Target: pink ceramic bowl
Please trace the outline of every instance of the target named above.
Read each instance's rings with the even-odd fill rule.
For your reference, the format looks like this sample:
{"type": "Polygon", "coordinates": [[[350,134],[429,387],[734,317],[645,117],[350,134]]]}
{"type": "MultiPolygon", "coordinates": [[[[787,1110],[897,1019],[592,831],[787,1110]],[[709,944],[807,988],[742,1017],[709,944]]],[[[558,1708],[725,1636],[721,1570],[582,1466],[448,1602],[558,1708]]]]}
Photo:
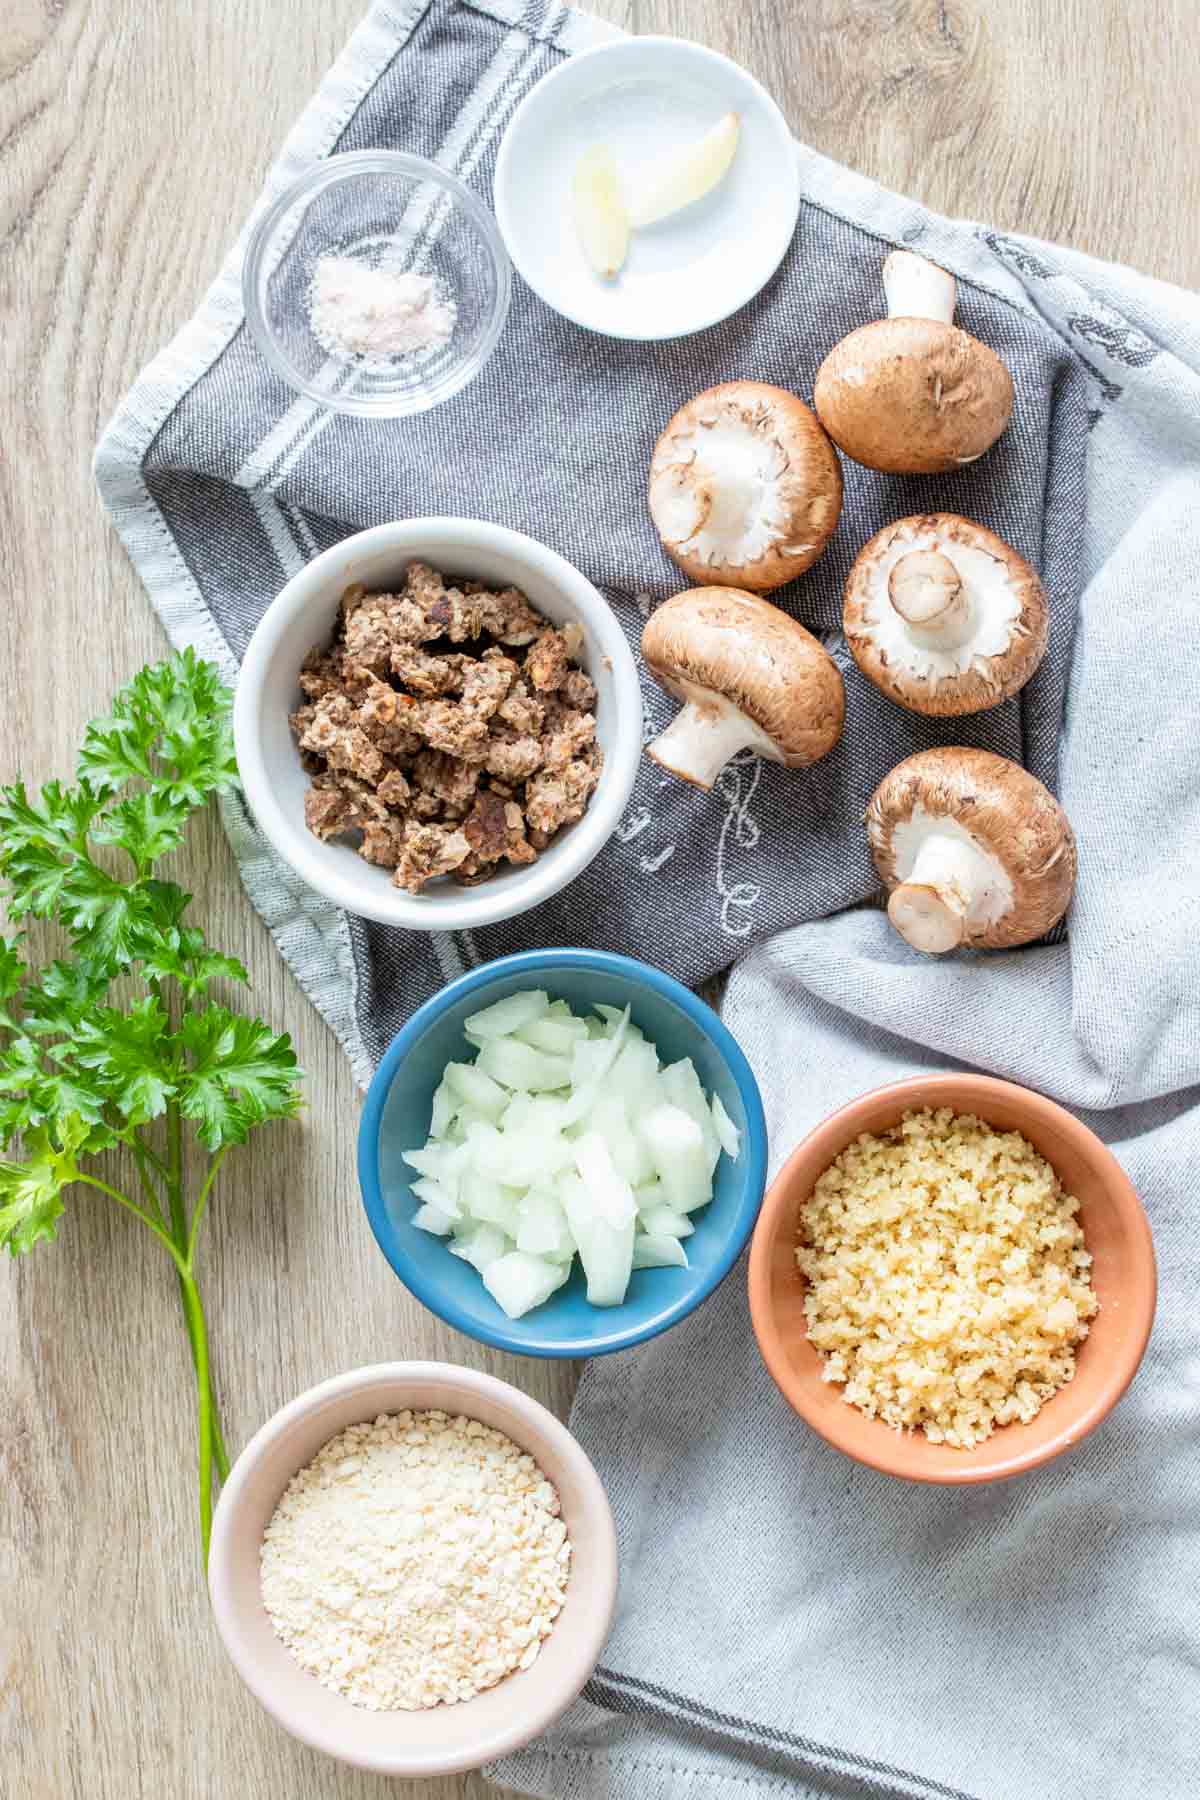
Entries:
{"type": "Polygon", "coordinates": [[[432,1777],[475,1768],[522,1746],[549,1726],[577,1696],[596,1664],[610,1627],[617,1591],[617,1553],[612,1513],[595,1469],[567,1429],[537,1402],[493,1376],[455,1365],[399,1361],[351,1371],[305,1393],[266,1422],[239,1457],[219,1498],[211,1541],[209,1585],[217,1626],[230,1657],[246,1685],[275,1720],[300,1741],[356,1767],[394,1777],[432,1777]],[[419,1712],[373,1712],[354,1706],[304,1671],[275,1634],[261,1600],[259,1560],[263,1532],[288,1481],[330,1438],[349,1425],[408,1408],[433,1408],[473,1417],[507,1434],[533,1456],[558,1492],[573,1551],[565,1605],[534,1664],[469,1701],[419,1712]]]}
{"type": "Polygon", "coordinates": [[[881,1472],[927,1483],[970,1484],[1013,1476],[1042,1465],[1080,1441],[1106,1417],[1133,1378],[1148,1341],[1156,1301],[1156,1267],[1148,1221],[1131,1182],[1104,1143],[1066,1110],[1031,1090],[987,1076],[951,1074],[919,1077],[871,1091],[830,1116],[797,1147],[769,1187],[753,1237],[749,1271],[749,1297],[753,1327],[766,1365],[785,1398],[802,1419],[839,1451],[881,1472]],[[1092,1277],[1100,1308],[1078,1355],[1075,1375],[1028,1424],[1009,1424],[970,1451],[932,1442],[921,1432],[900,1433],[844,1401],[841,1386],[822,1380],[822,1360],[807,1339],[803,1280],[795,1261],[798,1212],[820,1174],[860,1133],[886,1130],[912,1109],[948,1107],[977,1116],[1001,1130],[1018,1130],[1047,1159],[1067,1191],[1080,1200],[1079,1220],[1093,1261],[1092,1277]]]}

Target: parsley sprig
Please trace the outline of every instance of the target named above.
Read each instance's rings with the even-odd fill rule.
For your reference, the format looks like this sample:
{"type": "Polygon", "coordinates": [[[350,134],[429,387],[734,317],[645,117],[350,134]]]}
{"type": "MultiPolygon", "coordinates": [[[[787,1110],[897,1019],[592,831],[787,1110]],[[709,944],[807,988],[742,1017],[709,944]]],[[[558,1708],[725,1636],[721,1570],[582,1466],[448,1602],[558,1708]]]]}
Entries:
{"type": "Polygon", "coordinates": [[[248,979],[240,962],[213,949],[186,917],[191,895],[154,871],[183,841],[189,816],[238,779],[230,723],[231,698],[214,667],[187,650],[143,671],[116,696],[110,716],[87,726],[73,786],[53,780],[32,797],[21,782],[0,790],[0,881],[17,936],[0,939],[0,1188],[0,1241],[14,1256],[56,1236],[66,1190],[78,1186],[103,1192],[129,1211],[158,1239],[175,1265],[197,1382],[199,1414],[199,1505],[202,1548],[207,1559],[215,1484],[229,1473],[210,1365],[207,1325],[194,1272],[199,1232],[218,1171],[229,1150],[263,1122],[293,1116],[300,1106],[299,1071],[289,1038],[215,999],[211,986],[248,979]],[[36,970],[23,961],[23,922],[53,920],[67,936],[71,953],[36,970]],[[100,1176],[97,1159],[120,1146],[129,1153],[137,1185],[131,1194],[100,1176]],[[186,1191],[184,1145],[187,1127],[200,1139],[207,1162],[196,1194],[186,1191]]]}

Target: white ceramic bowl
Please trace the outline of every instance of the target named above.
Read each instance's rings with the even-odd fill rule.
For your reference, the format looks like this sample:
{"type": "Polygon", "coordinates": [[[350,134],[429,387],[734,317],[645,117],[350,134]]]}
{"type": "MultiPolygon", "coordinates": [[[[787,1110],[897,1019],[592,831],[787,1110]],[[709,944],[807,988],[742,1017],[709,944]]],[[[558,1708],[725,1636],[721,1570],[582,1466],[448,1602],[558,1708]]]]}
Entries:
{"type": "Polygon", "coordinates": [[[274,848],[313,889],[352,913],[387,924],[419,930],[469,930],[527,911],[563,888],[593,860],[618,824],[636,779],[642,744],[641,696],[635,661],[612,609],[592,584],[561,556],[523,534],[484,522],[446,517],[409,520],[368,529],[325,551],[293,577],[265,613],[248,646],[237,684],[233,725],[241,779],[251,811],[274,848]],[[305,826],[302,802],[309,783],[288,725],[288,715],[299,703],[298,673],[308,649],[331,640],[341,595],[354,582],[373,590],[396,586],[413,560],[425,561],[443,573],[521,588],[535,608],[555,624],[576,620],[585,632],[580,660],[597,686],[597,736],[605,759],[600,779],[582,819],[561,831],[534,864],[508,868],[477,888],[462,888],[442,879],[415,896],[393,886],[390,871],[367,864],[346,842],[321,842],[305,826]]]}
{"type": "Polygon", "coordinates": [[[245,1684],[276,1721],[300,1741],[354,1766],[394,1777],[431,1777],[474,1768],[521,1747],[550,1725],[577,1696],[598,1660],[610,1627],[617,1591],[617,1549],[611,1509],[595,1469],[567,1429],[536,1401],[490,1375],[449,1364],[400,1362],[354,1370],[308,1391],[267,1421],[239,1456],[222,1491],[214,1519],[208,1574],[215,1621],[228,1653],[245,1684]],[[330,1439],[349,1425],[408,1408],[434,1408],[475,1418],[505,1433],[532,1456],[557,1490],[573,1551],[565,1603],[534,1664],[469,1701],[419,1712],[372,1712],[355,1706],[304,1671],[275,1633],[261,1599],[260,1554],[263,1533],[288,1482],[330,1439]]]}
{"type": "Polygon", "coordinates": [[[533,88],[513,115],[499,150],[494,181],[495,214],[511,260],[540,299],[579,325],[617,337],[642,340],[673,338],[709,327],[747,303],[775,272],[793,237],[801,202],[797,150],[785,118],[762,85],[730,59],[686,40],[653,36],[623,38],[568,59],[533,88]],[[597,277],[582,254],[572,216],[571,185],[580,155],[594,144],[608,145],[626,188],[698,138],[730,110],[739,114],[742,133],[730,171],[710,194],[654,226],[633,233],[625,266],[614,280],[597,277]]]}

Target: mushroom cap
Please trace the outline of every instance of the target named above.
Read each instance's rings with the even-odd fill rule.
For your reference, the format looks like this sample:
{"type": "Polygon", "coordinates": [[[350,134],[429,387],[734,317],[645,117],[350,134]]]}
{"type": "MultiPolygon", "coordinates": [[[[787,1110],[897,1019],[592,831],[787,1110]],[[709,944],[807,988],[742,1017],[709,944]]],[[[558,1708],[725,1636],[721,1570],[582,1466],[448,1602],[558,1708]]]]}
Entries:
{"type": "Polygon", "coordinates": [[[818,372],[814,388],[815,409],[828,434],[847,455],[865,465],[889,473],[934,473],[950,471],[981,456],[1005,429],[1013,408],[1013,384],[1008,369],[989,347],[954,325],[923,318],[895,317],[875,321],[853,331],[829,352],[818,372]]]}
{"type": "Polygon", "coordinates": [[[673,416],[659,438],[650,466],[649,508],[667,553],[692,580],[732,585],[753,591],[771,591],[798,576],[819,557],[836,525],[843,501],[839,460],[813,412],[795,394],[756,380],[724,382],[695,396],[673,416]]]}
{"type": "Polygon", "coordinates": [[[805,767],[825,755],[841,737],[845,712],[844,688],[840,671],[818,640],[792,617],[756,595],[725,587],[712,586],[688,590],[664,602],[651,615],[642,633],[642,656],[654,678],[672,696],[702,709],[716,697],[731,704],[773,742],[779,761],[790,767],[805,767]]]}
{"type": "Polygon", "coordinates": [[[922,831],[942,821],[1001,866],[1007,879],[1003,906],[985,903],[967,913],[963,943],[973,947],[1002,948],[1034,941],[1051,928],[1068,909],[1074,888],[1077,863],[1074,835],[1062,808],[1045,786],[1021,766],[1001,756],[976,748],[943,747],[916,753],[897,766],[880,783],[867,808],[865,820],[872,856],[889,894],[910,878],[922,831]]]}
{"type": "Polygon", "coordinates": [[[933,716],[957,716],[994,707],[1018,691],[1031,677],[1045,654],[1048,629],[1048,603],[1037,572],[1010,546],[982,525],[951,514],[924,514],[901,519],[879,531],[862,549],[847,576],[842,619],[847,643],[860,669],[879,689],[909,709],[933,716]],[[892,603],[891,578],[901,560],[918,552],[939,552],[953,565],[961,583],[970,633],[956,647],[938,647],[922,629],[911,630],[892,603]]]}

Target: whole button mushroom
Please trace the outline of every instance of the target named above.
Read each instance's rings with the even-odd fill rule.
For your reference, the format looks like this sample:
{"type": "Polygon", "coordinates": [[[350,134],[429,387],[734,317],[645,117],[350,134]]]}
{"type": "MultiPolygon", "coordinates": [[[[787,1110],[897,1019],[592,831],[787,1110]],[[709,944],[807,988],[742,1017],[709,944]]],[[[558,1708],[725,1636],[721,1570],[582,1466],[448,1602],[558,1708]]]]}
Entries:
{"type": "Polygon", "coordinates": [[[701,392],[674,415],[660,437],[652,459],[649,482],[649,508],[667,553],[691,579],[765,593],[795,578],[817,560],[837,523],[843,497],[838,459],[812,411],[793,394],[761,382],[738,379],[701,392]]]}
{"type": "Polygon", "coordinates": [[[953,325],[956,285],[952,275],[911,252],[897,250],[887,257],[882,271],[889,316],[853,331],[831,351],[817,373],[813,405],[830,436],[848,456],[869,467],[889,473],[939,473],[975,461],[993,444],[1008,424],[1014,402],[1010,372],[989,347],[953,325]]]}
{"type": "Polygon", "coordinates": [[[954,716],[994,707],[1018,691],[1031,677],[1045,654],[1048,625],[1047,601],[1037,573],[1015,550],[983,526],[952,514],[929,514],[902,519],[880,531],[862,548],[845,583],[844,636],[861,671],[881,690],[907,708],[927,715],[954,716]]]}
{"type": "Polygon", "coordinates": [[[642,655],[651,673],[666,691],[684,703],[683,709],[647,752],[664,769],[708,791],[730,757],[747,748],[764,758],[791,767],[808,766],[829,752],[840,739],[844,721],[844,690],[839,670],[815,637],[788,615],[755,595],[715,586],[688,590],[663,603],[651,616],[642,633],[642,655]]]}
{"type": "Polygon", "coordinates": [[[1042,936],[1062,917],[1071,901],[1076,873],[1076,843],[1063,809],[1040,781],[1014,762],[980,749],[948,747],[917,753],[900,764],[879,784],[866,812],[866,828],[875,865],[890,894],[887,914],[896,931],[916,950],[939,955],[960,946],[1002,948],[1028,943],[1042,936]]]}

